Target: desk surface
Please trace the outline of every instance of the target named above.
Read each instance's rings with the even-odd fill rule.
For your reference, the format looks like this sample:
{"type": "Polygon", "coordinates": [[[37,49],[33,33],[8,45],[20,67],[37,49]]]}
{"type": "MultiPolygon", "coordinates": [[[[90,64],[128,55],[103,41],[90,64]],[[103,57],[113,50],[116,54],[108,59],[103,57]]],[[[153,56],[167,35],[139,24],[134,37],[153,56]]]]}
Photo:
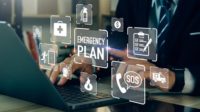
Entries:
{"type": "MultiPolygon", "coordinates": [[[[39,105],[25,101],[2,95],[0,95],[0,112],[60,112],[62,111],[51,108],[39,105]]],[[[167,102],[166,103],[179,105],[193,108],[200,109],[200,97],[196,97],[186,96],[185,95],[181,96],[177,96],[159,95],[155,95],[157,96],[152,96],[152,99],[163,102],[167,102]]],[[[95,109],[95,111],[102,112],[111,112],[110,108],[106,107],[100,107],[102,108],[95,109]]]]}

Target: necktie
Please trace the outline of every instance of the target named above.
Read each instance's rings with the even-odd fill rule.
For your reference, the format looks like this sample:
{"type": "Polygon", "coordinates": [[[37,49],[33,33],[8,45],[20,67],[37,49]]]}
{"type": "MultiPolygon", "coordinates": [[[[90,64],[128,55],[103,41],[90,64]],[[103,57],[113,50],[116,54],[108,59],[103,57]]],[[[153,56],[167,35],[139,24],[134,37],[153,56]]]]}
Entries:
{"type": "Polygon", "coordinates": [[[171,13],[172,15],[171,11],[172,11],[170,7],[171,3],[171,1],[167,0],[160,0],[161,2],[161,8],[159,22],[157,29],[158,29],[158,48],[159,50],[161,46],[162,47],[163,44],[164,46],[166,34],[168,30],[170,21],[171,19],[171,13]]]}

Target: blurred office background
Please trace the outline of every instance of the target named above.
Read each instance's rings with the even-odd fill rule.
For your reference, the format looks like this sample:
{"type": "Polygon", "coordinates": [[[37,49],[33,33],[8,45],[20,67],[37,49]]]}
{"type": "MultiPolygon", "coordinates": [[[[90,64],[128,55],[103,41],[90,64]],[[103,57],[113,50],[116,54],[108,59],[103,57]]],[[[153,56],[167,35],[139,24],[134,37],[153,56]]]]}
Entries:
{"type": "MultiPolygon", "coordinates": [[[[12,25],[19,37],[25,44],[28,48],[30,52],[32,45],[27,45],[31,43],[28,40],[30,35],[27,35],[27,31],[28,32],[32,33],[32,29],[34,25],[38,26],[42,26],[42,38],[41,42],[50,43],[50,16],[53,15],[67,16],[71,16],[72,20],[72,30],[71,34],[73,39],[73,29],[76,27],[89,28],[93,30],[104,29],[106,28],[106,26],[110,25],[111,19],[114,16],[118,1],[119,0],[0,0],[0,21],[6,21],[12,25]],[[81,4],[83,3],[92,4],[93,6],[93,25],[89,26],[81,25],[76,25],[76,4],[81,4]]],[[[67,51],[65,49],[64,51],[60,50],[60,55],[67,51]]],[[[62,55],[62,58],[59,60],[63,60],[66,56],[67,55],[62,55]]],[[[60,46],[59,43],[55,43],[60,46]]]]}
{"type": "Polygon", "coordinates": [[[8,22],[12,24],[15,29],[19,28],[20,29],[21,28],[22,33],[25,31],[32,31],[32,26],[35,25],[42,26],[43,30],[43,37],[50,37],[49,29],[50,25],[50,16],[52,15],[71,16],[72,18],[72,30],[73,28],[74,27],[79,27],[75,25],[76,21],[76,16],[75,18],[76,12],[76,4],[81,3],[85,3],[92,4],[93,6],[93,25],[89,26],[78,26],[81,27],[88,27],[95,30],[96,29],[104,29],[109,23],[110,25],[111,16],[113,16],[115,12],[118,1],[119,0],[0,0],[0,20],[3,20],[8,22]]]}

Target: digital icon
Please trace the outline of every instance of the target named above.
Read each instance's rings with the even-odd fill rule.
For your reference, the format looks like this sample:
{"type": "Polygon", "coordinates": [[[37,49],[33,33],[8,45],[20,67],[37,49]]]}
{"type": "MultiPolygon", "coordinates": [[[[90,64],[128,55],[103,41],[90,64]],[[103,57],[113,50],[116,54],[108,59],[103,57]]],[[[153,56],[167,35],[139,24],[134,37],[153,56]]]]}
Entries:
{"type": "Polygon", "coordinates": [[[117,86],[118,84],[119,89],[121,92],[122,93],[126,93],[129,88],[130,90],[130,87],[135,88],[140,87],[142,83],[142,79],[140,75],[140,74],[137,73],[133,71],[129,71],[124,74],[124,78],[123,79],[125,83],[127,86],[127,88],[121,86],[120,81],[121,78],[122,80],[122,74],[121,73],[117,73],[116,76],[117,86]]]}
{"type": "Polygon", "coordinates": [[[48,56],[45,50],[44,53],[43,51],[41,58],[42,56],[41,61],[43,61],[43,63],[47,63],[47,56],[48,56]]]}
{"type": "Polygon", "coordinates": [[[62,73],[64,77],[68,77],[69,73],[69,69],[66,67],[65,66],[62,70],[62,73]]]}
{"type": "Polygon", "coordinates": [[[111,69],[112,75],[111,83],[112,89],[111,94],[113,97],[114,98],[120,99],[121,98],[129,100],[131,102],[137,103],[140,104],[145,104],[146,100],[145,102],[145,81],[143,77],[144,71],[145,71],[145,67],[142,65],[129,65],[124,62],[120,62],[114,61],[112,63],[112,71],[111,69]]]}
{"type": "Polygon", "coordinates": [[[142,32],[136,33],[134,33],[133,36],[133,49],[134,47],[133,51],[135,55],[149,56],[149,46],[152,42],[152,39],[149,38],[149,34],[145,34],[145,33],[141,31],[142,32]]]}
{"type": "Polygon", "coordinates": [[[81,82],[80,85],[81,88],[80,88],[82,92],[85,92],[95,95],[97,94],[97,81],[96,80],[97,76],[93,74],[91,75],[84,72],[81,72],[80,81],[81,82]]]}
{"type": "Polygon", "coordinates": [[[75,58],[74,57],[74,62],[77,63],[85,63],[92,64],[92,66],[97,67],[103,68],[107,68],[108,66],[108,48],[107,50],[108,45],[108,41],[107,36],[108,38],[108,32],[105,30],[98,30],[100,31],[91,30],[80,28],[75,28],[75,42],[74,40],[76,50],[76,54],[77,54],[75,58]]]}
{"type": "Polygon", "coordinates": [[[160,82],[164,84],[165,82],[166,84],[166,79],[162,74],[161,72],[157,73],[152,73],[154,82],[157,83],[155,82],[160,82]]]}
{"type": "Polygon", "coordinates": [[[37,39],[41,40],[42,38],[42,26],[33,26],[33,36],[36,40],[37,39]]]}
{"type": "Polygon", "coordinates": [[[157,51],[156,53],[157,45],[157,30],[154,28],[146,28],[134,27],[136,28],[129,27],[128,30],[128,38],[129,36],[128,43],[128,56],[129,58],[146,59],[154,61],[157,61],[157,51]]]}
{"type": "MultiPolygon", "coordinates": [[[[147,49],[148,48],[148,50],[149,50],[149,46],[152,43],[152,39],[149,39],[143,50],[144,53],[147,49]]],[[[148,51],[149,52],[149,51],[148,51]]],[[[148,54],[149,54],[149,53],[148,54]]]]}
{"type": "Polygon", "coordinates": [[[118,73],[116,75],[117,86],[118,84],[119,89],[121,92],[122,93],[126,93],[127,92],[126,88],[121,86],[120,81],[121,78],[122,80],[122,74],[118,73]]]}
{"type": "Polygon", "coordinates": [[[51,16],[51,24],[50,31],[52,35],[51,36],[51,42],[60,42],[64,44],[71,44],[72,39],[71,38],[71,17],[67,16],[63,17],[57,16],[52,15],[54,16],[51,16]]]}
{"type": "Polygon", "coordinates": [[[91,83],[90,79],[88,77],[87,80],[85,84],[84,83],[84,88],[88,91],[92,91],[93,87],[93,85],[91,83]]]}
{"type": "Polygon", "coordinates": [[[67,35],[67,24],[62,22],[63,21],[59,21],[56,23],[54,23],[54,35],[57,36],[66,37],[67,35]]]}
{"type": "Polygon", "coordinates": [[[153,86],[159,86],[161,88],[168,88],[169,82],[169,73],[168,75],[169,70],[165,68],[151,67],[150,68],[150,76],[151,80],[150,85],[153,86]]]}
{"type": "Polygon", "coordinates": [[[114,25],[115,27],[115,28],[119,29],[121,26],[121,22],[119,21],[115,21],[114,25]]]}
{"type": "Polygon", "coordinates": [[[51,50],[48,50],[48,54],[46,51],[42,52],[42,54],[41,58],[42,56],[41,61],[43,61],[44,65],[46,63],[50,65],[55,65],[55,51],[51,50]]]}
{"type": "Polygon", "coordinates": [[[123,31],[124,27],[123,24],[124,26],[123,18],[112,18],[111,22],[112,24],[112,31],[124,32],[123,31]]]}
{"type": "Polygon", "coordinates": [[[82,9],[80,15],[82,23],[83,22],[88,22],[88,9],[86,7],[82,7],[84,8],[82,9]]]}
{"type": "MultiPolygon", "coordinates": [[[[39,45],[42,39],[42,26],[38,26],[34,25],[32,28],[33,33],[33,37],[35,41],[36,49],[37,54],[40,54],[41,50],[40,52],[39,45]]],[[[39,57],[34,58],[38,61],[36,62],[40,61],[38,59],[39,57]]]]}
{"type": "Polygon", "coordinates": [[[50,49],[49,51],[48,49],[48,64],[51,65],[55,65],[56,63],[56,51],[54,49],[50,49]]]}
{"type": "Polygon", "coordinates": [[[71,75],[72,77],[71,73],[72,75],[72,70],[71,70],[73,62],[72,64],[71,62],[68,64],[66,64],[63,62],[59,64],[60,66],[60,70],[62,74],[62,76],[63,76],[68,79],[70,79],[72,78],[71,75]]]}
{"type": "Polygon", "coordinates": [[[88,5],[81,4],[77,4],[76,7],[76,23],[79,24],[92,25],[92,4],[86,4],[88,5]]]}
{"type": "Polygon", "coordinates": [[[57,50],[57,46],[52,44],[48,44],[42,43],[40,45],[40,51],[41,51],[39,63],[41,68],[44,69],[48,69],[48,70],[52,69],[55,65],[56,64],[57,50]]]}

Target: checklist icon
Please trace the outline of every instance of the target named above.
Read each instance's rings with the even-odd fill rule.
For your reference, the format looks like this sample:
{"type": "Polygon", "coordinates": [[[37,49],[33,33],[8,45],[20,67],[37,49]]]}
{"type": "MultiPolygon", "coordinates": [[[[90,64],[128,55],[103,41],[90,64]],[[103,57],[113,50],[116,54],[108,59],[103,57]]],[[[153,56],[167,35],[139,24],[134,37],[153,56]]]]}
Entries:
{"type": "Polygon", "coordinates": [[[128,58],[138,59],[147,60],[157,61],[157,29],[153,28],[135,27],[128,27],[127,31],[128,37],[128,50],[127,54],[128,58]]]}

